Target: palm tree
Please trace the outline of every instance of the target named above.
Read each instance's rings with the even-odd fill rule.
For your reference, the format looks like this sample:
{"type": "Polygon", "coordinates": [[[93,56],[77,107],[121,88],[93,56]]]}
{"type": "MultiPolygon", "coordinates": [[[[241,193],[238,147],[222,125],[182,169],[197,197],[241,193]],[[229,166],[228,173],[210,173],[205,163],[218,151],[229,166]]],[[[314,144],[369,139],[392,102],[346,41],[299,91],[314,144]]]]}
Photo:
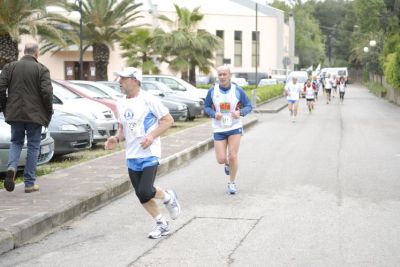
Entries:
{"type": "Polygon", "coordinates": [[[126,58],[129,66],[138,67],[142,68],[143,73],[150,74],[148,73],[158,74],[160,71],[153,59],[156,54],[154,47],[154,38],[152,33],[149,29],[145,28],[135,28],[132,33],[122,36],[121,40],[120,45],[123,50],[122,57],[126,58]]]}
{"type": "MultiPolygon", "coordinates": [[[[114,42],[120,41],[120,34],[131,32],[135,26],[130,25],[135,19],[139,18],[137,8],[143,4],[137,4],[132,0],[82,0],[82,10],[83,32],[84,41],[83,44],[83,51],[85,51],[91,46],[93,49],[93,57],[95,62],[96,72],[96,80],[108,80],[107,71],[110,53],[110,47],[112,50],[114,42]]],[[[60,24],[67,25],[73,29],[65,32],[68,43],[80,45],[79,32],[79,22],[62,16],[54,17],[60,24]]],[[[68,10],[79,12],[79,5],[78,1],[72,2],[65,0],[59,4],[68,10]]],[[[49,50],[58,46],[49,42],[45,48],[49,50]]]]}
{"type": "Polygon", "coordinates": [[[20,36],[24,34],[29,34],[35,37],[38,35],[47,38],[60,46],[66,45],[62,38],[61,32],[55,27],[55,25],[48,16],[45,7],[57,1],[53,0],[2,0],[0,6],[0,69],[2,69],[5,64],[17,60],[19,55],[18,44],[20,41],[20,36]]]}
{"type": "Polygon", "coordinates": [[[175,8],[177,15],[177,21],[170,20],[168,17],[161,15],[159,18],[165,21],[175,28],[173,31],[167,33],[160,30],[156,31],[155,42],[158,46],[158,50],[161,51],[162,56],[161,60],[170,63],[170,68],[173,70],[182,72],[182,78],[186,80],[188,78],[190,83],[195,84],[196,76],[196,66],[204,73],[208,73],[213,65],[211,60],[214,58],[213,54],[220,45],[221,40],[216,36],[204,30],[197,30],[197,24],[205,17],[199,11],[199,7],[195,8],[191,11],[186,8],[181,8],[175,4],[175,8]]]}

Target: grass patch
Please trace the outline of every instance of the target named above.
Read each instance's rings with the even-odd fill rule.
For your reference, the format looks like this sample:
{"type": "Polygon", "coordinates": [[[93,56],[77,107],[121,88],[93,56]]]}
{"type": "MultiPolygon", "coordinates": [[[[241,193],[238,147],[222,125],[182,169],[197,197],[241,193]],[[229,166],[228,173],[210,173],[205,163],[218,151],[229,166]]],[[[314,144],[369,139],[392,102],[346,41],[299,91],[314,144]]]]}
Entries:
{"type": "Polygon", "coordinates": [[[377,83],[373,81],[369,81],[364,83],[364,84],[368,89],[368,90],[376,95],[381,96],[379,97],[384,97],[386,95],[387,91],[385,87],[379,83],[377,83]]]}
{"type": "MultiPolygon", "coordinates": [[[[37,166],[37,173],[36,171],[37,179],[44,175],[52,173],[58,170],[73,166],[80,163],[84,162],[103,156],[120,151],[124,149],[124,141],[113,150],[104,150],[104,143],[98,143],[90,149],[69,154],[66,155],[53,157],[51,161],[43,165],[37,166]]],[[[161,136],[167,136],[178,132],[185,129],[199,125],[205,123],[210,122],[210,119],[205,117],[201,117],[191,121],[179,122],[175,122],[173,126],[165,133],[161,136]]],[[[16,184],[23,183],[23,172],[18,170],[15,182],[16,184]]],[[[4,188],[3,179],[0,182],[0,188],[4,188]]]]}

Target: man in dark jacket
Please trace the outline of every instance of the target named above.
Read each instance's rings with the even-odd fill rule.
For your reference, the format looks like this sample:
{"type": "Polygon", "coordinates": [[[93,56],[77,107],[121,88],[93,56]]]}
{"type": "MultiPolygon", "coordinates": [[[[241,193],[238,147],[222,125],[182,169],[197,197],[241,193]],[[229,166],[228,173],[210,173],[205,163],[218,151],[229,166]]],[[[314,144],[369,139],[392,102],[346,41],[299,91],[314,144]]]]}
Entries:
{"type": "Polygon", "coordinates": [[[11,143],[9,153],[8,168],[4,184],[7,191],[13,191],[15,186],[14,180],[20,156],[24,144],[25,134],[27,139],[27,159],[24,172],[25,193],[31,193],[39,190],[39,186],[35,184],[36,178],[36,169],[40,146],[42,126],[48,126],[53,113],[52,101],[53,93],[49,70],[42,64],[37,61],[39,53],[39,46],[35,43],[29,43],[25,45],[24,56],[19,60],[5,65],[0,75],[0,111],[4,112],[5,121],[11,125],[11,143]]]}

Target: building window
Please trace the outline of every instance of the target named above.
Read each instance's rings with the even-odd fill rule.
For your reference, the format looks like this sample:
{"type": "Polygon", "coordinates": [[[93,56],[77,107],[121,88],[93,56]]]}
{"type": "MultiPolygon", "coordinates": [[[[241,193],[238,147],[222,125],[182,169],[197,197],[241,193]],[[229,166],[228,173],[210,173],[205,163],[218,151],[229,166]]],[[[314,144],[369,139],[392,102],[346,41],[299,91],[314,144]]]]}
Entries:
{"type": "Polygon", "coordinates": [[[258,32],[253,31],[252,34],[252,67],[255,67],[257,64],[257,68],[259,66],[260,62],[259,63],[260,55],[260,51],[259,32],[257,31],[258,32]]]}
{"type": "Polygon", "coordinates": [[[241,67],[242,65],[242,31],[235,31],[234,34],[234,66],[237,67],[241,67]]]}
{"type": "Polygon", "coordinates": [[[216,32],[216,36],[220,38],[222,40],[221,45],[221,47],[217,49],[216,54],[216,66],[220,66],[223,65],[224,53],[224,31],[222,30],[217,30],[216,32]]]}

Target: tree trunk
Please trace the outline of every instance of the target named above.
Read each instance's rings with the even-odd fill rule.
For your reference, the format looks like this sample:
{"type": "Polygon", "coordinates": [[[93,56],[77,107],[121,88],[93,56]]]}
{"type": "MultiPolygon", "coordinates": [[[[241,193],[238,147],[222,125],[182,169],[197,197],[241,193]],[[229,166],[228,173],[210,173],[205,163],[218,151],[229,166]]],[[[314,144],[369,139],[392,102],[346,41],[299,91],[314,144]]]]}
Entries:
{"type": "Polygon", "coordinates": [[[184,81],[188,81],[188,71],[186,70],[184,71],[182,71],[181,75],[181,79],[186,80],[184,81]]]}
{"type": "Polygon", "coordinates": [[[12,40],[11,36],[8,34],[3,34],[5,35],[0,35],[0,70],[2,70],[5,64],[18,60],[18,55],[19,53],[18,48],[18,44],[17,42],[12,40]]]}
{"type": "Polygon", "coordinates": [[[189,71],[189,83],[190,83],[195,86],[196,86],[196,66],[193,64],[192,63],[189,71]]]}
{"type": "Polygon", "coordinates": [[[110,51],[107,45],[103,44],[93,44],[93,57],[95,62],[96,72],[96,80],[99,81],[108,81],[108,73],[107,75],[108,65],[109,61],[110,51]]]}

